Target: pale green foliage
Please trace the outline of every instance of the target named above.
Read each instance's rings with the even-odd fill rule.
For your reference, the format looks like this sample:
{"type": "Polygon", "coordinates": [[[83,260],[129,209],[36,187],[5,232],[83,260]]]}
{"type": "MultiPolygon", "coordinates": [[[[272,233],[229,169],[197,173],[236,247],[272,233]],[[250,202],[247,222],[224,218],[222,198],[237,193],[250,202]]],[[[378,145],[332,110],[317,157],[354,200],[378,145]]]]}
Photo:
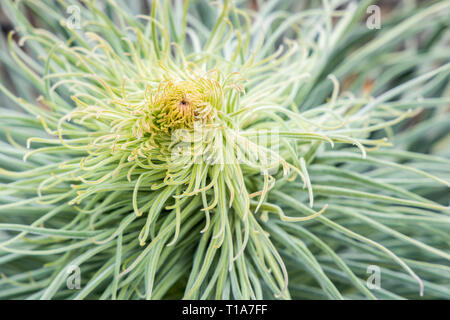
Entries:
{"type": "Polygon", "coordinates": [[[448,126],[448,83],[450,64],[442,49],[450,5],[448,0],[417,7],[405,4],[394,10],[379,31],[370,31],[361,20],[370,1],[339,8],[344,1],[326,1],[299,6],[282,1],[261,2],[256,12],[245,3],[194,1],[154,1],[148,14],[121,1],[84,1],[85,7],[74,1],[20,1],[5,1],[1,6],[14,23],[21,38],[15,43],[12,32],[7,40],[9,48],[1,57],[10,79],[0,84],[3,97],[0,122],[2,128],[0,166],[0,229],[6,230],[0,245],[0,297],[42,299],[160,299],[169,298],[208,299],[417,298],[423,290],[425,297],[450,298],[448,181],[450,177],[448,155],[432,155],[435,149],[411,152],[431,127],[437,132],[428,143],[445,149],[449,141],[439,139],[448,126]],[[367,266],[382,267],[382,289],[370,291],[365,284],[367,266]],[[83,286],[77,291],[66,289],[67,267],[80,266],[83,286]],[[74,3],[80,10],[80,29],[68,28],[65,7],[74,3]],[[42,28],[35,28],[22,12],[24,7],[30,8],[42,28]],[[423,123],[403,129],[409,118],[428,117],[423,123]],[[180,158],[172,158],[178,142],[188,143],[180,158]],[[430,41],[416,43],[421,31],[430,41]],[[278,138],[267,143],[269,132],[278,138]],[[40,94],[36,99],[30,85],[40,94]],[[204,130],[198,137],[197,124],[204,130]],[[400,43],[407,49],[395,50],[400,43]]]}

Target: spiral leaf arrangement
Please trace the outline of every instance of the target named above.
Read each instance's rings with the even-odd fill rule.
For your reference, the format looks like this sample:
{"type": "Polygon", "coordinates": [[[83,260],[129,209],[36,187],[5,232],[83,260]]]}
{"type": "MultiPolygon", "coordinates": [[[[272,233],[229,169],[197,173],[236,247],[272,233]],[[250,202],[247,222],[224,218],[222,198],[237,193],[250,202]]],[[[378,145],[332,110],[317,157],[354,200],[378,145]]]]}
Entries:
{"type": "MultiPolygon", "coordinates": [[[[359,95],[343,91],[330,63],[344,41],[351,41],[351,30],[364,13],[364,5],[338,10],[341,1],[329,1],[324,8],[314,8],[286,17],[287,11],[273,9],[277,1],[268,2],[255,12],[228,1],[213,6],[201,1],[153,1],[149,15],[135,15],[120,1],[106,1],[106,9],[91,1],[83,1],[80,30],[67,27],[63,11],[50,10],[53,1],[2,2],[21,35],[17,42],[12,31],[8,36],[9,53],[2,60],[17,69],[40,96],[33,100],[26,94],[15,94],[2,83],[0,89],[9,102],[23,110],[2,109],[0,229],[7,230],[0,244],[0,298],[149,299],[176,298],[194,299],[331,298],[399,298],[423,294],[424,282],[410,266],[423,272],[430,296],[450,297],[449,289],[442,285],[449,277],[447,244],[450,209],[417,188],[418,182],[448,191],[448,169],[449,159],[390,148],[396,127],[427,109],[437,112],[450,100],[439,97],[450,72],[450,65],[431,53],[428,59],[440,64],[396,87],[385,89],[374,99],[361,90],[359,95]],[[385,264],[393,281],[392,288],[373,293],[363,284],[364,262],[385,264]],[[83,284],[79,291],[65,289],[68,267],[80,266],[83,284]],[[22,12],[24,7],[45,18],[43,28],[33,27],[22,12]],[[217,15],[213,22],[205,21],[201,10],[217,15]],[[403,292],[395,293],[397,282],[404,283],[403,292]],[[339,16],[333,29],[330,21],[339,16]]],[[[422,17],[435,16],[431,29],[437,28],[450,4],[446,1],[420,10],[354,53],[351,64],[342,64],[334,70],[342,79],[356,63],[388,51],[397,34],[422,17]]],[[[399,76],[394,71],[385,83],[399,76]]],[[[410,33],[422,31],[418,25],[410,33]]]]}

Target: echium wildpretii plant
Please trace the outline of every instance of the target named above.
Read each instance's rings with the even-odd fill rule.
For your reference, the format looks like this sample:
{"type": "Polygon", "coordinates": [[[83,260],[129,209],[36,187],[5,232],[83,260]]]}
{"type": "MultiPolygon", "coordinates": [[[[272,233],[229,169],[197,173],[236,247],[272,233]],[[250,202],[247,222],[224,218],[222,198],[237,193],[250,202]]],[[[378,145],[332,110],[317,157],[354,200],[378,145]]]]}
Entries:
{"type": "Polygon", "coordinates": [[[248,1],[150,1],[146,4],[122,1],[4,0],[0,6],[15,28],[2,43],[3,78],[1,88],[0,225],[0,298],[61,299],[155,299],[172,298],[203,299],[416,298],[423,293],[428,298],[450,298],[448,190],[450,159],[433,155],[435,142],[446,147],[442,132],[448,131],[448,83],[450,67],[445,49],[450,1],[426,2],[420,6],[403,3],[389,11],[381,29],[369,30],[363,21],[370,1],[304,1],[248,1]],[[367,271],[381,269],[382,285],[375,290],[366,284],[367,271]],[[429,147],[420,154],[411,151],[420,139],[428,139],[429,147]],[[66,280],[73,270],[81,282],[73,288],[66,280]],[[425,134],[433,128],[435,139],[425,134]],[[422,127],[416,122],[429,118],[422,127]]]}

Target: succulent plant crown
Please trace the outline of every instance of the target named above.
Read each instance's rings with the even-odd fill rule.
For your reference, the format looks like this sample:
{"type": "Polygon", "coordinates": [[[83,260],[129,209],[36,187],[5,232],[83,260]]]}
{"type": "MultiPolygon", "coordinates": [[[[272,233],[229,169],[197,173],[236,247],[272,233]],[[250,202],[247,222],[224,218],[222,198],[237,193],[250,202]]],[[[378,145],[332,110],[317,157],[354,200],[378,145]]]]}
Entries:
{"type": "MultiPolygon", "coordinates": [[[[291,235],[299,233],[328,252],[358,292],[369,298],[376,298],[334,252],[340,245],[329,246],[310,232],[325,233],[315,225],[308,230],[298,224],[306,222],[322,224],[376,248],[406,271],[422,287],[422,281],[403,259],[381,245],[332,221],[354,213],[362,221],[360,204],[334,200],[333,196],[364,198],[379,212],[394,205],[404,215],[412,207],[420,211],[418,215],[448,221],[439,214],[449,212],[448,208],[398,185],[378,181],[370,166],[395,168],[448,187],[448,178],[369,156],[391,145],[387,138],[378,134],[419,113],[416,100],[408,99],[405,108],[395,108],[388,100],[417,84],[450,73],[447,63],[374,99],[341,92],[339,80],[332,73],[319,82],[327,60],[362,14],[362,9],[351,6],[343,13],[338,10],[340,1],[333,2],[333,6],[301,12],[279,22],[287,13],[282,11],[269,14],[274,1],[264,6],[260,15],[226,1],[217,5],[218,16],[209,30],[189,2],[153,1],[150,14],[135,17],[112,1],[107,1],[115,19],[110,18],[92,1],[84,1],[82,29],[70,29],[59,12],[53,10],[50,25],[59,24],[57,33],[32,27],[20,11],[20,3],[7,1],[4,5],[18,25],[22,36],[18,45],[27,46],[32,54],[25,53],[14,41],[12,32],[8,38],[12,58],[40,94],[37,102],[18,98],[1,84],[0,91],[26,111],[27,115],[12,113],[11,118],[28,130],[24,133],[8,133],[5,157],[22,157],[26,161],[14,168],[9,160],[0,169],[0,174],[11,190],[2,194],[2,210],[20,207],[26,212],[38,212],[5,225],[4,229],[20,231],[0,244],[5,260],[24,255],[33,256],[33,277],[39,280],[37,285],[27,287],[24,293],[34,298],[161,298],[165,297],[202,298],[290,298],[287,265],[298,255],[329,298],[343,298],[301,239],[291,235]],[[79,293],[62,290],[69,265],[80,265],[89,282],[79,293]],[[378,194],[352,187],[353,182],[382,191],[378,194]],[[266,34],[265,14],[277,27],[266,34]],[[358,163],[348,169],[333,164],[341,162],[358,163]],[[25,139],[30,150],[26,151],[18,142],[25,139]],[[330,25],[334,16],[341,17],[332,29],[330,25]],[[267,214],[279,215],[276,220],[267,214]]],[[[24,1],[32,10],[43,13],[51,1],[24,1]]],[[[443,250],[424,245],[425,249],[445,260],[450,257],[443,250]]],[[[448,3],[427,8],[430,16],[448,7],[448,3]]],[[[202,8],[214,8],[200,1],[202,8]]],[[[448,160],[432,158],[439,164],[448,160]]],[[[365,234],[364,225],[356,228],[365,234]]]]}

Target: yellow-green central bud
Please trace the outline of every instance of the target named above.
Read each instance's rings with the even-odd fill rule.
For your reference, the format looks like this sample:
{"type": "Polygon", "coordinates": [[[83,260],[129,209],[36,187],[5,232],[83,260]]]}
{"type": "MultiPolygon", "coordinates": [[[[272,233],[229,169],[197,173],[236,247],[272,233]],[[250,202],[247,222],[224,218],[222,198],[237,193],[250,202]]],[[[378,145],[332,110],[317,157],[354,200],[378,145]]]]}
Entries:
{"type": "Polygon", "coordinates": [[[218,82],[210,79],[202,78],[191,79],[175,82],[167,80],[162,82],[148,105],[151,116],[150,119],[150,128],[153,133],[170,133],[177,129],[192,129],[196,122],[203,124],[212,122],[221,108],[223,97],[221,86],[218,82]]]}

